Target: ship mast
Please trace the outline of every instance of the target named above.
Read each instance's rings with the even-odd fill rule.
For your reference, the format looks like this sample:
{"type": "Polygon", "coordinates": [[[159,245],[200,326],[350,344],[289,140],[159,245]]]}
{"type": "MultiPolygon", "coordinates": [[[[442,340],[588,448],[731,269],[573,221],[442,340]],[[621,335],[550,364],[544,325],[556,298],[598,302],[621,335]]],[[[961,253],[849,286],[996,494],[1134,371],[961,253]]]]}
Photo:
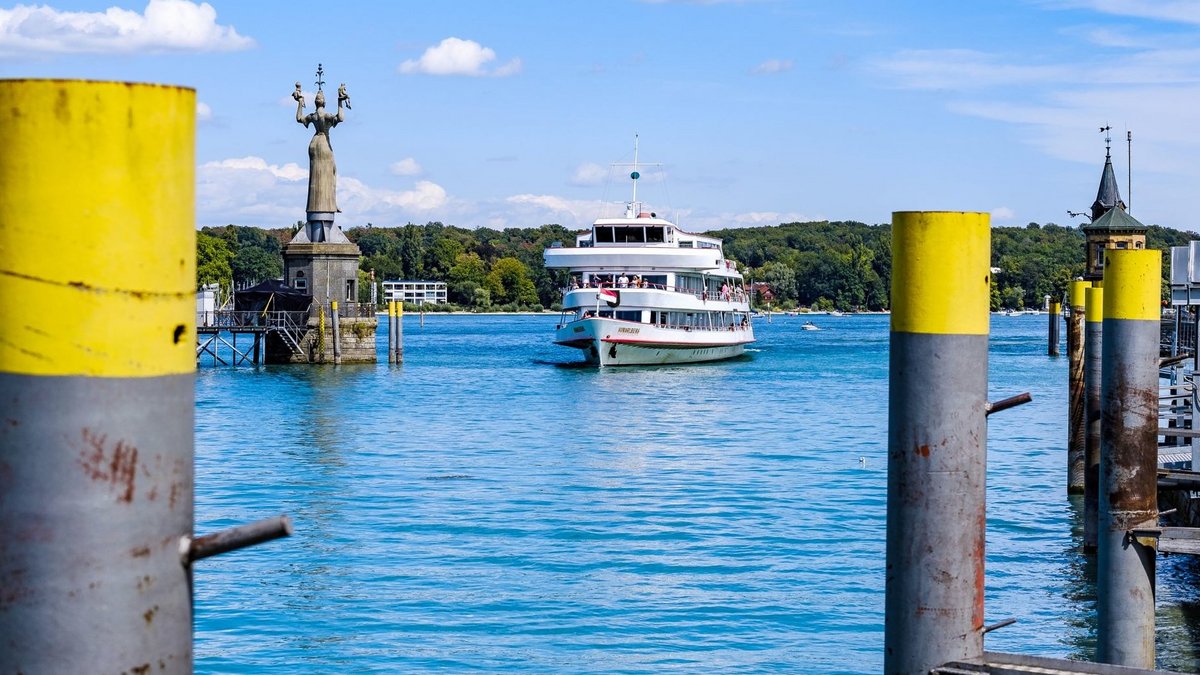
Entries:
{"type": "Polygon", "coordinates": [[[633,166],[633,170],[630,175],[632,181],[633,189],[632,203],[633,209],[637,210],[637,180],[641,177],[637,170],[638,164],[638,147],[639,135],[635,132],[635,144],[633,166]]]}

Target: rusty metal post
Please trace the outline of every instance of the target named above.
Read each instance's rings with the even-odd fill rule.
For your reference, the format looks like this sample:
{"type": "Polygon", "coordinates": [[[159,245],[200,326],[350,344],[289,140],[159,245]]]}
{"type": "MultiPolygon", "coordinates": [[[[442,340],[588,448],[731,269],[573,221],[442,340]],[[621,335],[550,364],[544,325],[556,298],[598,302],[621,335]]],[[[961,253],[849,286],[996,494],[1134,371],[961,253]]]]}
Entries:
{"type": "Polygon", "coordinates": [[[331,301],[332,334],[334,361],[335,365],[341,364],[341,343],[340,320],[339,310],[337,301],[331,301]]]}
{"type": "Polygon", "coordinates": [[[1103,326],[1103,289],[1099,287],[1085,288],[1084,390],[1085,445],[1084,500],[1084,541],[1083,548],[1085,553],[1093,553],[1097,550],[1099,499],[1099,476],[1101,433],[1101,389],[1103,326]]]}
{"type": "Polygon", "coordinates": [[[889,674],[917,674],[952,661],[979,659],[983,657],[986,432],[990,232],[990,216],[985,213],[941,212],[898,212],[893,214],[893,272],[890,350],[889,430],[884,669],[889,674]]]}
{"type": "Polygon", "coordinates": [[[1085,491],[1086,421],[1084,413],[1084,359],[1085,290],[1091,285],[1088,281],[1076,280],[1071,282],[1069,296],[1069,314],[1067,319],[1066,336],[1068,363],[1068,393],[1067,488],[1068,494],[1081,494],[1085,491]]]}
{"type": "Polygon", "coordinates": [[[1138,539],[1129,531],[1158,525],[1157,486],[1158,372],[1160,329],[1161,251],[1112,249],[1106,252],[1105,274],[1103,359],[1101,381],[1101,406],[1102,410],[1098,550],[1098,614],[1097,658],[1100,662],[1152,670],[1155,664],[1154,617],[1156,549],[1154,539],[1138,539]]]}
{"type": "Polygon", "coordinates": [[[1060,342],[1059,325],[1061,320],[1061,303],[1057,301],[1049,302],[1048,309],[1048,347],[1047,354],[1050,356],[1060,356],[1059,344],[1060,342]]]}
{"type": "Polygon", "coordinates": [[[0,96],[21,111],[6,117],[6,147],[0,154],[0,361],[0,400],[4,400],[0,447],[0,672],[153,672],[192,672],[192,604],[189,568],[180,560],[180,542],[192,534],[195,331],[194,90],[178,87],[118,82],[0,80],[0,96]]]}

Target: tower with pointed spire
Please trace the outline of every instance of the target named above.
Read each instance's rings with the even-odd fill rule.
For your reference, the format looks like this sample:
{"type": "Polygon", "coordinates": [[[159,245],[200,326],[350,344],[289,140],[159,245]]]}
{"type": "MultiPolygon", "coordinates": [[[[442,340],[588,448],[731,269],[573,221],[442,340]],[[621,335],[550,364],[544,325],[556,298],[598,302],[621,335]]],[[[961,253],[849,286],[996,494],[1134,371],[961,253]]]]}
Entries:
{"type": "Polygon", "coordinates": [[[1129,215],[1121,198],[1111,159],[1111,138],[1108,133],[1112,128],[1106,125],[1099,130],[1105,133],[1106,157],[1096,198],[1091,207],[1091,223],[1082,226],[1086,241],[1087,262],[1084,280],[1097,281],[1103,279],[1104,252],[1108,249],[1144,249],[1147,227],[1129,215]]]}

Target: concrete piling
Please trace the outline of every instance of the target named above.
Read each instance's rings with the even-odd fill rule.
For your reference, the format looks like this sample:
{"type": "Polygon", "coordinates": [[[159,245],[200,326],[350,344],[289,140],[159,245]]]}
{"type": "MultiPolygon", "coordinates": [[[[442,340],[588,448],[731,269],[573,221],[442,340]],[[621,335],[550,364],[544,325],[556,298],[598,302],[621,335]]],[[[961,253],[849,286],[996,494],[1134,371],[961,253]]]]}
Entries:
{"type": "Polygon", "coordinates": [[[180,542],[192,535],[193,501],[195,325],[194,90],[179,87],[115,82],[0,80],[0,96],[21,112],[7,116],[5,151],[0,154],[0,334],[0,400],[4,400],[0,442],[0,672],[192,672],[192,604],[189,567],[180,560],[180,542]]]}
{"type": "Polygon", "coordinates": [[[1099,499],[1099,477],[1101,434],[1101,386],[1103,331],[1103,289],[1099,287],[1085,289],[1084,393],[1085,445],[1084,476],[1084,553],[1093,553],[1097,550],[1099,499]]]}
{"type": "Polygon", "coordinates": [[[890,350],[889,433],[884,666],[886,673],[924,673],[945,663],[982,658],[985,536],[985,496],[990,220],[987,213],[939,212],[898,212],[893,215],[893,272],[890,350]]]}
{"type": "Polygon", "coordinates": [[[1048,302],[1048,345],[1047,354],[1050,356],[1060,356],[1059,345],[1060,341],[1059,326],[1061,318],[1061,303],[1057,301],[1048,302]]]}
{"type": "Polygon", "coordinates": [[[1086,420],[1084,412],[1084,356],[1085,292],[1091,283],[1081,280],[1071,281],[1069,293],[1069,312],[1067,320],[1066,333],[1068,364],[1068,423],[1067,456],[1067,494],[1082,494],[1085,490],[1086,450],[1086,420]]]}
{"type": "Polygon", "coordinates": [[[1123,666],[1151,669],[1155,666],[1154,617],[1156,551],[1154,540],[1135,537],[1130,530],[1156,527],[1158,518],[1157,493],[1158,367],[1159,360],[1161,251],[1116,249],[1106,251],[1101,388],[1102,415],[1099,484],[1097,661],[1123,666]]]}

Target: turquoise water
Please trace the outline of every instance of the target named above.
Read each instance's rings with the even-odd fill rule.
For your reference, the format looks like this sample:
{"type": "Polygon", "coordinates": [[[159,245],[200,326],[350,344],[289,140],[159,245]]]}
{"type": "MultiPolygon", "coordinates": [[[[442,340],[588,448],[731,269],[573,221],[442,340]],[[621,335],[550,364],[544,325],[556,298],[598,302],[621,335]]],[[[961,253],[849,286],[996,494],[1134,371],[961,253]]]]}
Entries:
{"type": "MultiPolygon", "coordinates": [[[[426,316],[407,315],[404,365],[341,367],[201,368],[197,381],[196,521],[200,533],[284,512],[296,520],[294,537],[199,562],[194,572],[197,672],[767,672],[868,673],[882,670],[886,466],[888,317],[884,316],[817,317],[821,331],[802,331],[803,316],[755,320],[759,341],[749,358],[712,365],[602,370],[554,366],[577,359],[576,352],[549,344],[557,316],[426,316]]],[[[997,414],[990,422],[986,621],[1017,617],[1018,623],[987,635],[987,649],[1089,659],[1094,649],[1094,596],[1073,510],[1065,495],[1066,359],[1045,357],[1046,316],[993,317],[990,361],[991,399],[1030,390],[1035,402],[997,414]]],[[[1159,562],[1160,666],[1194,671],[1200,635],[1200,565],[1178,555],[1159,562]]]]}

